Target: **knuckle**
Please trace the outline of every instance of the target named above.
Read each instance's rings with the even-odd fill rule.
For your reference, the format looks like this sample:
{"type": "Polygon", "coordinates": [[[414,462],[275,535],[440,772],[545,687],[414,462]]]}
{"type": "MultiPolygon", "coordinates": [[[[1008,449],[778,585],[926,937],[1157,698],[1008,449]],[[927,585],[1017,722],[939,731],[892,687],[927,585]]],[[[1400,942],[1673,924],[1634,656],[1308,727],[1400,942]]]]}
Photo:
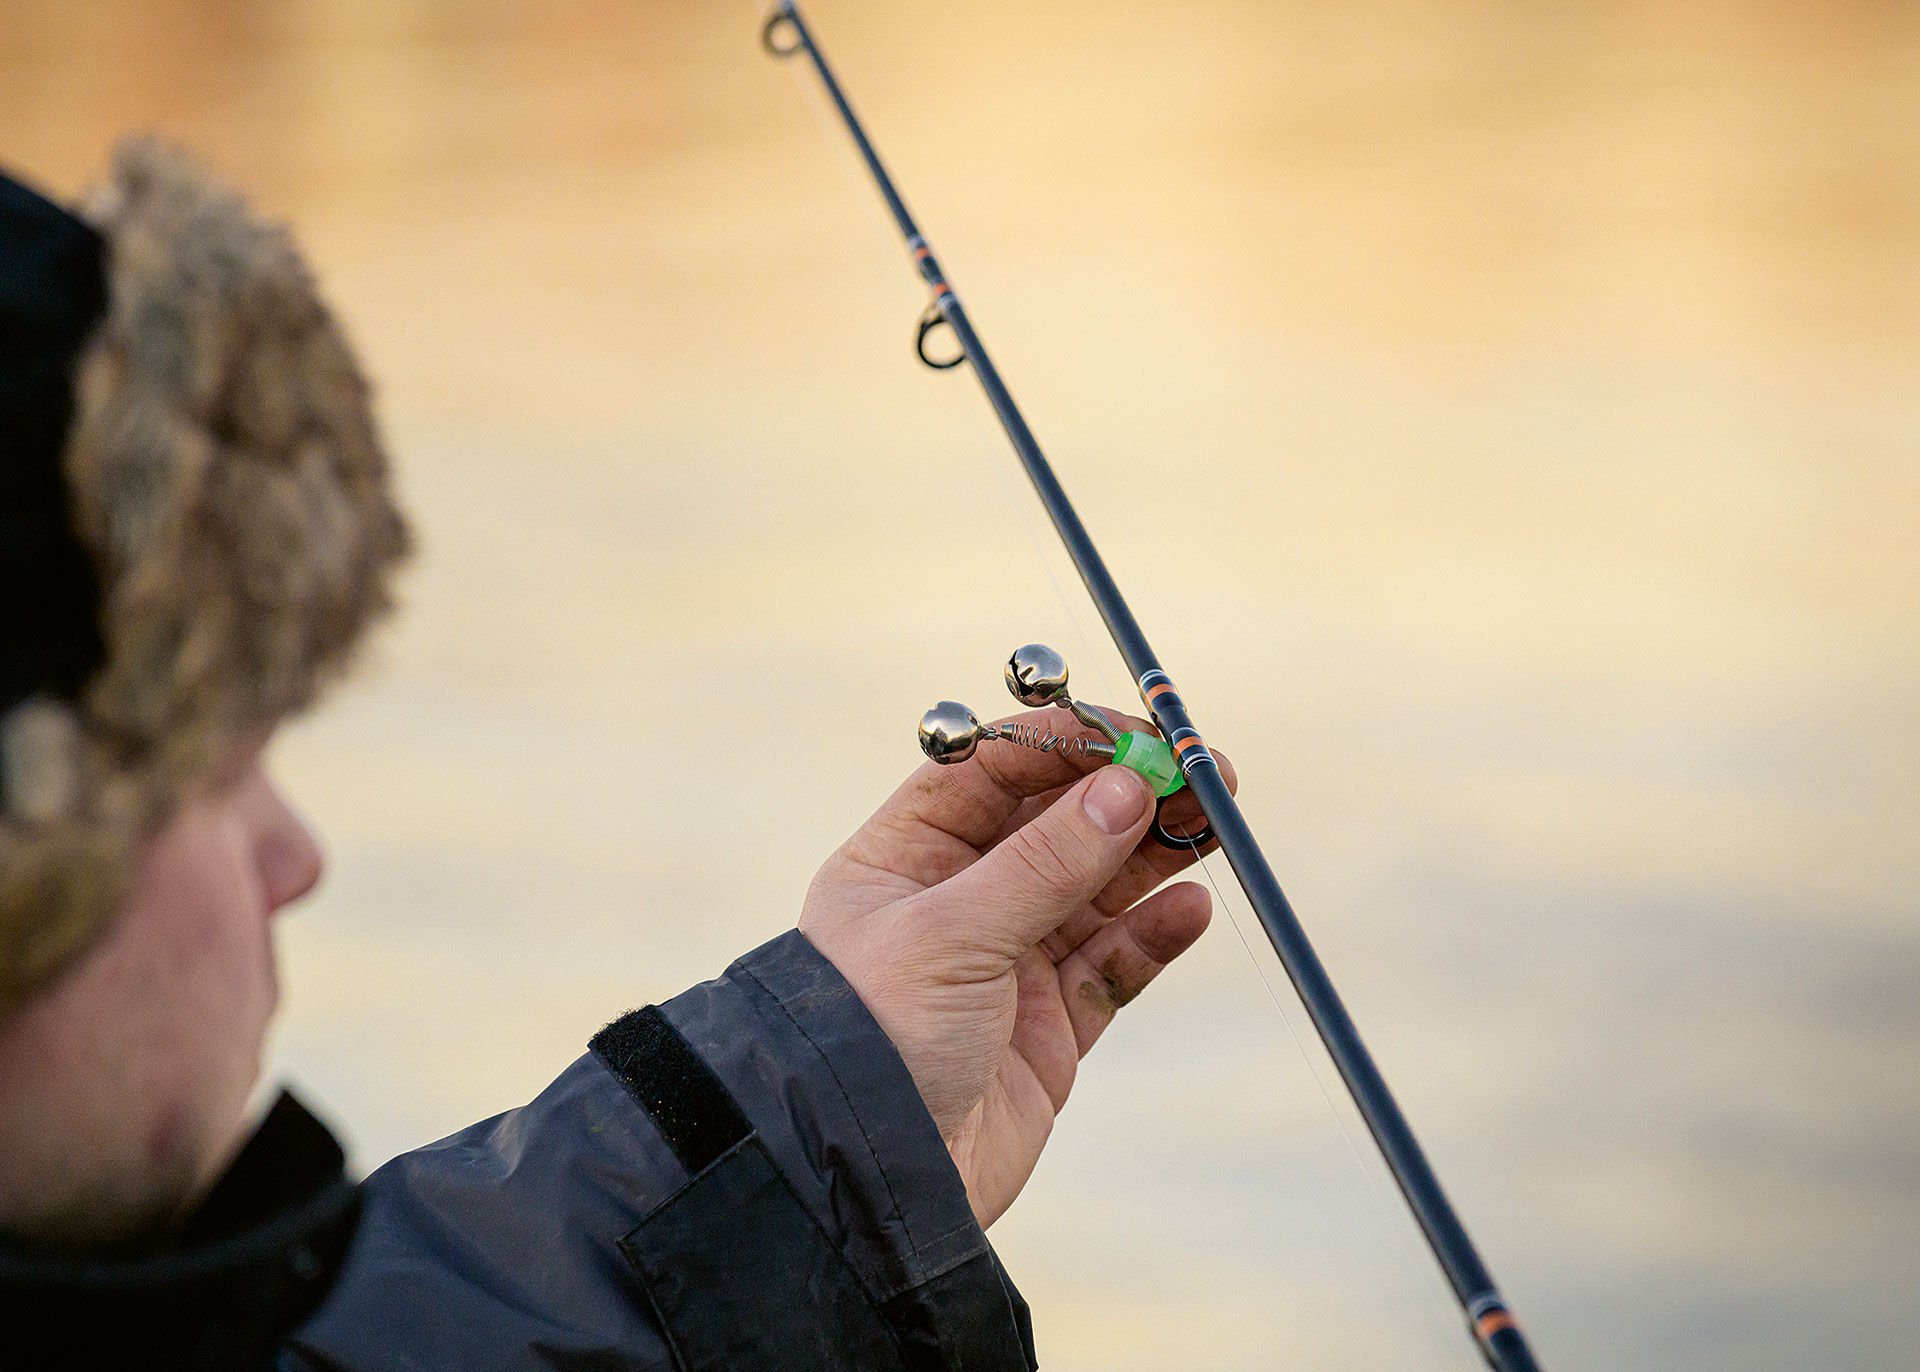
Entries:
{"type": "Polygon", "coordinates": [[[1073,837],[1041,824],[1030,824],[1018,832],[1010,841],[1018,866],[1036,886],[1049,893],[1070,893],[1081,884],[1085,876],[1086,860],[1084,846],[1073,837]]]}

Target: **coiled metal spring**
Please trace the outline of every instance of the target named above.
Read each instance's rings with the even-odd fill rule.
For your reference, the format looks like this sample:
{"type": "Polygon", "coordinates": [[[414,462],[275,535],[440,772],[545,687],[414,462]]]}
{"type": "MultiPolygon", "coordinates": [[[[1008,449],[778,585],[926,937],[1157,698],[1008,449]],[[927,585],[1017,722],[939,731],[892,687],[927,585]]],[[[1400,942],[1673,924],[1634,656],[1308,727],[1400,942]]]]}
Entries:
{"type": "Polygon", "coordinates": [[[1022,721],[995,727],[994,736],[1043,752],[1059,753],[1064,756],[1113,757],[1114,745],[1103,740],[1082,736],[1060,736],[1035,723],[1022,721]]]}

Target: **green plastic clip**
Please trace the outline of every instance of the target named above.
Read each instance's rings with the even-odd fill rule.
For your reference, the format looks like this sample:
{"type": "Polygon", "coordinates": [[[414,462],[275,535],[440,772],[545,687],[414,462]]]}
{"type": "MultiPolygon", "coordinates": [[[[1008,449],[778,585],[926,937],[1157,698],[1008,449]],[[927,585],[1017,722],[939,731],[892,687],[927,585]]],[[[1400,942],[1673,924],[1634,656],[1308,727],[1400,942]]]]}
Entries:
{"type": "Polygon", "coordinates": [[[1157,796],[1164,797],[1184,788],[1184,775],[1171,746],[1157,735],[1137,731],[1130,731],[1120,735],[1115,744],[1114,762],[1135,771],[1148,781],[1157,796]]]}

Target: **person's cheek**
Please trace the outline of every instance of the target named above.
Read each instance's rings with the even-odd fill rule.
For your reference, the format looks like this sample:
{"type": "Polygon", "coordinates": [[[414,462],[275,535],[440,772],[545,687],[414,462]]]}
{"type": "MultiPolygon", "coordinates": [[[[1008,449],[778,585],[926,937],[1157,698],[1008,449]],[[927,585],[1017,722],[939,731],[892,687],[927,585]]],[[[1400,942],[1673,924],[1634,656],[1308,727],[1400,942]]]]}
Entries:
{"type": "Polygon", "coordinates": [[[206,1071],[198,1092],[205,1177],[210,1181],[243,1139],[246,1105],[259,1078],[268,1031],[280,997],[270,920],[272,906],[265,875],[251,846],[240,843],[223,852],[217,889],[210,893],[214,946],[212,959],[197,971],[209,998],[201,1027],[206,1036],[195,1055],[206,1071]]]}
{"type": "Polygon", "coordinates": [[[202,801],[185,808],[150,852],[148,872],[124,956],[144,989],[130,987],[139,1065],[133,1090],[141,1098],[142,1148],[154,1173],[179,1174],[200,1182],[211,1180],[238,1140],[274,1001],[263,893],[252,860],[247,827],[220,803],[202,801]]]}

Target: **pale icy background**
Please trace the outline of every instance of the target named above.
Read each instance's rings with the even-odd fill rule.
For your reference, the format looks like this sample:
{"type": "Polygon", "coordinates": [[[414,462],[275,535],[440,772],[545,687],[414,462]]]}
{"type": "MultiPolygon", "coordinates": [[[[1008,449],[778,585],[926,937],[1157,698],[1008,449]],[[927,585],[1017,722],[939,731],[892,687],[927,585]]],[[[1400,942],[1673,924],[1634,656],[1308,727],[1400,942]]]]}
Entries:
{"type": "MultiPolygon", "coordinates": [[[[919,4],[818,0],[812,17],[1164,657],[1245,778],[1244,803],[1464,1215],[1555,1370],[1912,1368],[1920,1335],[1920,464],[1920,9],[1908,6],[1189,3],[919,4]]],[[[1108,701],[1129,697],[969,378],[924,372],[908,351],[923,293],[813,83],[761,56],[749,4],[9,1],[0,9],[0,157],[68,194],[97,174],[114,131],[153,125],[188,140],[299,230],[373,369],[423,546],[399,620],[354,686],[284,740],[279,767],[331,844],[331,879],[283,934],[291,990],[275,1066],[344,1124],[364,1165],[530,1096],[615,1012],[674,992],[790,923],[814,865],[915,763],[912,722],[939,695],[1000,709],[998,662],[1015,642],[1054,641],[1108,701]]],[[[1231,923],[1225,921],[1103,1044],[1030,1191],[994,1236],[1034,1306],[1047,1371],[1476,1366],[1386,1183],[1357,1162],[1283,1023],[1231,923]]]]}

